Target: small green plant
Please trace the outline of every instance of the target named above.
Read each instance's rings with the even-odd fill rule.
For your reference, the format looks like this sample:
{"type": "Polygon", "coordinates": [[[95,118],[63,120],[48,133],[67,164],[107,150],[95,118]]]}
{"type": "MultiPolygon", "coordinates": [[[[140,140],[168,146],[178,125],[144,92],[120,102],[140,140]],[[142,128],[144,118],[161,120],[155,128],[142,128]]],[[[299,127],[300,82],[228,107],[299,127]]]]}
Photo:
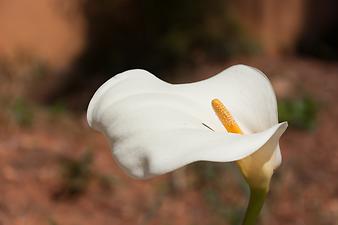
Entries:
{"type": "Polygon", "coordinates": [[[48,64],[40,60],[35,59],[30,65],[31,67],[29,73],[35,76],[35,78],[40,79],[41,79],[45,78],[49,70],[48,65],[48,64]]]}
{"type": "Polygon", "coordinates": [[[57,225],[57,222],[51,217],[49,217],[48,220],[48,225],[57,225]]]}
{"type": "Polygon", "coordinates": [[[20,126],[25,127],[29,127],[32,125],[34,117],[33,111],[29,104],[23,99],[22,98],[19,98],[15,99],[11,107],[11,113],[14,119],[20,126]]]}
{"type": "Polygon", "coordinates": [[[67,108],[65,103],[61,101],[57,101],[53,103],[49,108],[49,112],[54,115],[58,115],[63,114],[66,112],[67,112],[67,108]]]}
{"type": "Polygon", "coordinates": [[[242,189],[242,187],[244,180],[239,177],[236,172],[234,167],[225,165],[220,163],[201,162],[197,162],[190,166],[191,172],[193,172],[194,177],[193,187],[198,188],[205,202],[209,209],[215,217],[215,220],[213,224],[223,224],[225,220],[229,224],[236,225],[240,223],[244,210],[240,205],[236,205],[236,207],[229,207],[224,201],[222,193],[224,192],[224,187],[228,186],[227,183],[229,179],[235,179],[240,178],[239,180],[238,186],[235,186],[228,190],[233,192],[234,188],[238,188],[242,189]]]}
{"type": "Polygon", "coordinates": [[[62,158],[60,162],[61,168],[61,187],[55,194],[55,198],[66,197],[75,197],[84,192],[87,188],[93,175],[92,169],[93,155],[91,151],[86,151],[79,159],[62,158]]]}
{"type": "Polygon", "coordinates": [[[279,117],[279,121],[288,121],[289,125],[296,128],[303,129],[313,129],[316,124],[316,119],[318,111],[318,104],[314,100],[309,97],[300,97],[302,98],[290,99],[286,99],[279,101],[278,109],[279,117]]]}
{"type": "Polygon", "coordinates": [[[240,223],[241,219],[244,209],[238,206],[234,207],[234,206],[230,207],[222,200],[221,193],[220,195],[221,190],[216,190],[212,188],[206,188],[202,193],[205,200],[212,212],[215,212],[218,217],[222,221],[226,220],[227,221],[231,224],[235,225],[240,223]]]}
{"type": "Polygon", "coordinates": [[[114,189],[115,185],[119,182],[116,177],[115,177],[108,175],[100,174],[96,174],[96,179],[97,179],[100,186],[103,191],[110,191],[114,189]]]}
{"type": "Polygon", "coordinates": [[[222,164],[205,162],[195,162],[191,167],[195,176],[194,185],[195,187],[200,188],[210,185],[217,187],[219,187],[223,185],[223,179],[219,179],[219,178],[224,176],[225,171],[225,167],[222,164]]]}

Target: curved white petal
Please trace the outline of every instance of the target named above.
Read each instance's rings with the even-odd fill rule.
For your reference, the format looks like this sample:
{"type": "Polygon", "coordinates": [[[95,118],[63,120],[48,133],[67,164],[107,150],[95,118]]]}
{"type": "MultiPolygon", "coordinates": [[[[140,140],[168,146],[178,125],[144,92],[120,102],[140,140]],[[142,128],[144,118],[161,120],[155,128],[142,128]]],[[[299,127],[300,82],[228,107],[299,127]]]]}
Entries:
{"type": "MultiPolygon", "coordinates": [[[[219,161],[225,162],[241,159],[267,145],[276,146],[280,136],[288,126],[284,123],[277,125],[274,94],[268,81],[261,74],[257,75],[256,71],[244,66],[244,71],[238,75],[239,79],[231,73],[225,72],[207,80],[191,84],[172,85],[162,81],[144,70],[135,70],[127,71],[112,78],[99,88],[93,97],[88,107],[87,118],[90,126],[104,133],[108,138],[112,146],[112,150],[118,161],[132,176],[145,177],[164,173],[198,160],[219,161]],[[220,123],[212,110],[210,103],[213,98],[220,98],[240,124],[246,129],[251,129],[249,133],[256,133],[249,135],[241,135],[229,134],[220,128],[220,123]],[[251,123],[253,118],[261,127],[255,128],[255,122],[251,123]],[[268,101],[270,108],[261,101],[268,101]],[[249,85],[260,87],[258,91],[249,85]],[[263,132],[257,133],[256,129],[263,132]],[[268,121],[264,121],[264,115],[268,121]]],[[[231,67],[234,73],[241,68],[231,67]]]]}
{"type": "MultiPolygon", "coordinates": [[[[183,93],[193,98],[197,98],[204,108],[208,108],[210,113],[212,113],[212,109],[209,105],[212,99],[217,98],[225,105],[241,128],[246,133],[255,133],[265,130],[278,123],[277,108],[276,97],[270,82],[262,72],[255,68],[243,65],[237,65],[231,67],[212,77],[206,80],[194,83],[179,85],[178,89],[183,93]]],[[[222,130],[224,128],[218,120],[218,129],[222,130]]]]}
{"type": "MultiPolygon", "coordinates": [[[[269,80],[262,72],[255,68],[243,65],[237,65],[231,67],[212,77],[206,80],[195,83],[180,85],[181,91],[182,92],[189,96],[194,96],[200,100],[201,104],[204,104],[203,108],[209,109],[208,113],[212,113],[212,109],[207,105],[212,99],[217,98],[225,105],[235,119],[242,131],[246,134],[256,133],[267,129],[278,123],[278,118],[276,96],[269,80]]],[[[267,155],[263,158],[270,158],[269,165],[270,163],[273,169],[277,168],[281,162],[281,155],[279,146],[272,148],[268,148],[261,152],[267,155]]],[[[224,129],[220,121],[216,119],[217,126],[214,128],[220,130],[224,129]]]]}

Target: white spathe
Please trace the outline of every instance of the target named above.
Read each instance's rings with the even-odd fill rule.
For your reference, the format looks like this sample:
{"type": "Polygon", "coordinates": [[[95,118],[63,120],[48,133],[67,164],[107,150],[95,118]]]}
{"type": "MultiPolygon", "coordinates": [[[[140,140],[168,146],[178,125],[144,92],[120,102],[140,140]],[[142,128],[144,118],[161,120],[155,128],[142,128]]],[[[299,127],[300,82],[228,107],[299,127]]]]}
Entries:
{"type": "Polygon", "coordinates": [[[91,127],[105,134],[109,141],[114,155],[119,163],[130,175],[140,178],[144,178],[169,172],[195,161],[206,161],[227,162],[239,160],[251,155],[257,155],[260,159],[247,160],[246,169],[256,169],[267,165],[270,170],[274,169],[282,162],[278,142],[280,137],[287,127],[287,123],[278,123],[276,97],[269,81],[263,73],[251,67],[241,65],[233,66],[210,78],[199,82],[184,84],[168,84],[145,70],[131,70],[118,74],[103,84],[95,93],[88,106],[87,117],[88,122],[91,127]],[[245,135],[227,133],[212,108],[211,101],[216,98],[221,100],[230,112],[245,135]],[[261,165],[255,165],[254,160],[261,165]]]}

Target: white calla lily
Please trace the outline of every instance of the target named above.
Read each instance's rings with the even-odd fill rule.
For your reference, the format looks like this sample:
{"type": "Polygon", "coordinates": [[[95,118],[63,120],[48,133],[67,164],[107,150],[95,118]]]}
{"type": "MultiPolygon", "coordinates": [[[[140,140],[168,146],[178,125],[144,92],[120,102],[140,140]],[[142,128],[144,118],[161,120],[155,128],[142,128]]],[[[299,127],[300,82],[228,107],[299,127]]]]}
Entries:
{"type": "Polygon", "coordinates": [[[87,113],[88,122],[91,127],[105,134],[111,144],[113,154],[119,163],[130,175],[140,178],[144,178],[169,172],[196,161],[207,161],[224,162],[237,161],[242,173],[251,187],[267,189],[273,171],[282,162],[278,142],[280,137],[287,127],[287,123],[278,123],[276,97],[269,81],[263,73],[251,67],[241,65],[233,66],[210,78],[199,82],[184,84],[169,84],[159,79],[147,71],[141,70],[130,70],[115,76],[102,85],[97,91],[90,102],[87,113]],[[237,126],[237,132],[227,128],[227,121],[237,126]]]}

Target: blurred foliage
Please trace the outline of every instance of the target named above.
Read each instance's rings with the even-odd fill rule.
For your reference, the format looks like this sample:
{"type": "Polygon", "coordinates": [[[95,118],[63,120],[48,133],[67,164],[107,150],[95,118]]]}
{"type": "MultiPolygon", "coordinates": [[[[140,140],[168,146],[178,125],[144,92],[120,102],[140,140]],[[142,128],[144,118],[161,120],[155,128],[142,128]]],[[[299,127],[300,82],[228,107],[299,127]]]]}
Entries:
{"type": "Polygon", "coordinates": [[[300,35],[298,42],[296,46],[296,50],[299,54],[319,58],[325,60],[338,60],[338,13],[337,15],[338,2],[335,0],[325,0],[319,1],[313,0],[309,0],[305,3],[307,7],[305,11],[305,21],[304,25],[303,30],[300,35]]]}
{"type": "Polygon", "coordinates": [[[63,114],[67,112],[67,107],[65,103],[61,101],[57,101],[55,102],[49,106],[49,112],[53,115],[58,115],[63,114]]]}
{"type": "Polygon", "coordinates": [[[83,71],[91,75],[101,73],[108,74],[138,67],[148,69],[155,72],[160,72],[182,63],[194,63],[196,58],[206,57],[216,59],[223,59],[238,54],[256,52],[257,46],[247,36],[236,19],[232,17],[227,2],[223,0],[214,0],[207,2],[200,0],[192,0],[182,1],[176,0],[166,1],[146,0],[142,1],[118,0],[116,1],[87,1],[84,6],[88,25],[88,48],[80,61],[83,71]]]}
{"type": "Polygon", "coordinates": [[[60,99],[75,99],[71,101],[83,107],[97,87],[113,75],[126,70],[138,68],[149,70],[160,78],[169,81],[174,81],[175,71],[183,67],[196,65],[204,62],[222,60],[233,56],[254,53],[258,51],[259,47],[245,32],[238,20],[233,16],[227,1],[221,0],[212,0],[207,2],[200,0],[189,0],[183,1],[175,0],[167,1],[145,0],[141,1],[123,0],[117,0],[111,1],[104,0],[100,1],[84,1],[83,6],[84,17],[86,21],[86,47],[70,69],[64,72],[65,81],[60,83],[59,87],[48,92],[48,103],[60,99]]]}
{"type": "Polygon", "coordinates": [[[197,162],[188,167],[192,170],[195,177],[194,183],[191,185],[195,188],[200,189],[203,197],[209,208],[215,213],[216,217],[216,224],[223,224],[225,220],[230,224],[235,225],[240,223],[244,210],[239,204],[231,204],[223,198],[224,193],[229,186],[226,179],[234,179],[239,182],[228,181],[233,185],[234,183],[238,187],[243,190],[247,188],[244,179],[238,178],[233,166],[222,163],[201,162],[197,162]]]}
{"type": "Polygon", "coordinates": [[[217,191],[211,188],[208,188],[203,191],[203,195],[206,201],[211,208],[213,212],[214,212],[219,216],[221,220],[225,220],[229,222],[229,224],[235,225],[239,225],[242,219],[243,214],[245,210],[243,208],[225,203],[223,199],[222,199],[220,195],[220,191],[217,191]]]}
{"type": "Polygon", "coordinates": [[[29,104],[23,99],[22,98],[18,98],[16,99],[15,99],[12,105],[10,110],[12,116],[16,122],[18,124],[23,127],[28,127],[32,126],[34,117],[33,110],[29,104]]]}
{"type": "Polygon", "coordinates": [[[21,50],[15,51],[12,58],[7,58],[0,55],[0,73],[3,77],[1,78],[5,77],[19,83],[22,78],[25,82],[34,80],[33,81],[45,78],[48,73],[50,69],[47,62],[36,56],[31,52],[27,50],[21,50]]]}
{"type": "Polygon", "coordinates": [[[50,217],[48,219],[48,225],[57,225],[59,224],[55,221],[56,220],[50,217]]]}
{"type": "Polygon", "coordinates": [[[99,184],[102,190],[105,191],[111,191],[119,181],[118,182],[117,178],[110,175],[96,174],[96,178],[98,178],[99,184]]]}
{"type": "Polygon", "coordinates": [[[90,183],[97,183],[103,192],[108,192],[112,191],[115,186],[118,182],[116,178],[110,175],[105,175],[98,172],[93,169],[93,152],[87,149],[79,158],[74,158],[62,157],[60,161],[60,172],[61,178],[60,185],[56,191],[53,196],[55,199],[70,198],[74,198],[79,196],[85,192],[89,187],[90,183]]]}
{"type": "Polygon", "coordinates": [[[338,24],[336,25],[334,24],[332,28],[327,29],[327,30],[310,35],[308,35],[299,41],[298,45],[297,46],[297,51],[302,55],[306,55],[311,56],[325,60],[337,60],[338,58],[338,24]]]}
{"type": "Polygon", "coordinates": [[[289,125],[296,128],[305,129],[313,129],[315,126],[318,109],[318,104],[314,100],[309,97],[300,97],[302,98],[280,100],[278,106],[279,121],[288,121],[289,125]]]}
{"type": "Polygon", "coordinates": [[[35,60],[31,65],[30,71],[27,72],[27,75],[31,75],[32,74],[36,80],[43,79],[44,79],[50,70],[47,63],[42,61],[42,60],[35,59],[35,60]]]}
{"type": "Polygon", "coordinates": [[[195,180],[194,181],[193,186],[197,188],[202,188],[208,186],[214,186],[212,187],[222,189],[224,186],[224,179],[222,179],[225,175],[225,169],[226,169],[223,163],[198,162],[196,162],[190,166],[190,168],[193,172],[195,176],[195,180]]]}
{"type": "Polygon", "coordinates": [[[61,175],[62,179],[61,183],[61,187],[55,195],[54,198],[67,197],[75,197],[84,192],[87,188],[91,179],[93,174],[92,170],[93,154],[91,151],[86,151],[79,159],[63,158],[61,160],[61,175]]]}

